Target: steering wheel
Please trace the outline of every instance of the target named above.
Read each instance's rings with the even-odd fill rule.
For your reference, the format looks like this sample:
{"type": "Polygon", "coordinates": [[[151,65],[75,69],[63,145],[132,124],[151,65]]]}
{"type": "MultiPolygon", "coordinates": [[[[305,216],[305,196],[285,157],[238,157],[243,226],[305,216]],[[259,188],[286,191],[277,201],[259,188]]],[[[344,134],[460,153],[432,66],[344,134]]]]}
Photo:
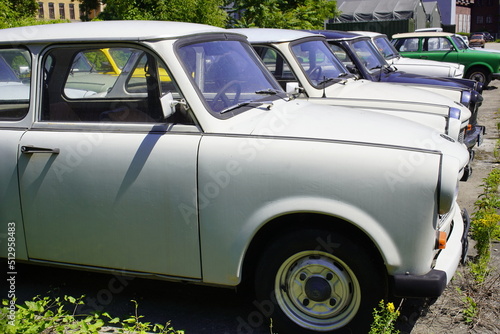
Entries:
{"type": "Polygon", "coordinates": [[[218,93],[217,93],[212,101],[212,107],[214,110],[218,100],[220,100],[223,104],[224,108],[226,108],[232,105],[236,104],[236,103],[239,99],[241,92],[241,87],[240,83],[236,80],[232,80],[223,86],[218,93]],[[234,85],[236,92],[233,100],[232,101],[228,98],[226,94],[234,85]]]}
{"type": "Polygon", "coordinates": [[[315,66],[317,67],[313,67],[310,71],[309,69],[309,74],[310,78],[314,80],[318,80],[321,79],[322,73],[322,67],[320,66],[315,66]]]}

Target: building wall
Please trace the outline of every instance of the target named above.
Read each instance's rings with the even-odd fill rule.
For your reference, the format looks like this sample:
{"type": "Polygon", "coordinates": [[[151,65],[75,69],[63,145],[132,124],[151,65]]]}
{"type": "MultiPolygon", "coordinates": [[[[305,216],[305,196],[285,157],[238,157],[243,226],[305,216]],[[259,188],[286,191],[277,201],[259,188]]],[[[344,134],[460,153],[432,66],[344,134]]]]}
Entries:
{"type": "Polygon", "coordinates": [[[73,21],[80,21],[79,1],[63,0],[54,0],[52,1],[38,1],[39,8],[37,18],[40,19],[50,20],[55,19],[65,19],[73,21]]]}
{"type": "Polygon", "coordinates": [[[475,3],[472,9],[471,32],[482,31],[486,31],[490,33],[498,38],[500,35],[500,0],[475,0],[475,3]]]}
{"type": "MultiPolygon", "coordinates": [[[[45,0],[41,1],[37,1],[39,6],[37,17],[39,19],[51,20],[52,19],[64,19],[72,21],[81,21],[81,14],[79,6],[80,2],[77,0],[45,0]]],[[[90,13],[89,18],[91,19],[96,17],[102,10],[103,5],[101,3],[99,10],[94,10],[90,13]]]]}
{"type": "Polygon", "coordinates": [[[466,6],[459,6],[457,3],[456,12],[456,32],[470,33],[471,19],[471,8],[466,6]]]}

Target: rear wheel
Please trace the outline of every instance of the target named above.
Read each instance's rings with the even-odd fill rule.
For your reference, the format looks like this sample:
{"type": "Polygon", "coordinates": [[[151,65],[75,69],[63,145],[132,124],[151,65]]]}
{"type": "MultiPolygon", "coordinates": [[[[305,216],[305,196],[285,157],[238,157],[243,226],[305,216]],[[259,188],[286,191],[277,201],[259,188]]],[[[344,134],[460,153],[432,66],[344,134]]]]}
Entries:
{"type": "Polygon", "coordinates": [[[382,267],[370,251],[360,246],[362,243],[339,233],[322,230],[309,230],[292,233],[273,243],[264,253],[257,269],[255,283],[257,296],[261,303],[272,303],[270,316],[273,320],[273,324],[280,333],[299,333],[332,332],[367,333],[371,322],[373,308],[386,296],[386,281],[382,271],[382,267]]]}
{"type": "Polygon", "coordinates": [[[474,80],[483,83],[484,87],[488,86],[488,85],[491,80],[491,75],[487,69],[476,67],[472,67],[474,68],[469,69],[466,74],[465,77],[468,79],[474,80]]]}

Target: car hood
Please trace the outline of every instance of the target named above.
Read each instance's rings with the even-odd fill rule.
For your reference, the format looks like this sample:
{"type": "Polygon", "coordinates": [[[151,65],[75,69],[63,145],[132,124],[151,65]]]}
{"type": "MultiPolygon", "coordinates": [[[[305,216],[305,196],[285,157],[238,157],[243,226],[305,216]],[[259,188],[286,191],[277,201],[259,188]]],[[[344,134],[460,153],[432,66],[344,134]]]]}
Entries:
{"type": "Polygon", "coordinates": [[[288,102],[284,101],[275,101],[272,105],[253,109],[241,114],[233,116],[230,120],[231,125],[224,131],[234,135],[255,136],[270,136],[274,138],[284,138],[296,140],[311,140],[343,142],[362,145],[394,147],[400,149],[415,149],[434,150],[453,155],[460,160],[463,167],[468,161],[468,152],[464,146],[451,138],[434,130],[429,127],[397,117],[360,109],[328,106],[315,104],[305,101],[293,100],[288,102]]]}
{"type": "MultiPolygon", "coordinates": [[[[371,107],[378,108],[388,108],[406,110],[412,110],[424,112],[430,112],[428,109],[430,105],[437,106],[442,106],[441,111],[443,115],[447,116],[449,112],[449,107],[460,109],[461,113],[460,119],[463,122],[471,117],[470,111],[464,106],[455,102],[448,97],[428,90],[389,83],[374,82],[366,80],[356,80],[350,79],[344,84],[336,84],[325,88],[325,95],[327,98],[338,99],[347,99],[352,100],[354,105],[358,101],[365,105],[368,100],[371,107]]],[[[433,110],[438,110],[434,107],[433,110]]]]}
{"type": "Polygon", "coordinates": [[[488,48],[484,49],[474,49],[470,48],[466,50],[468,51],[466,52],[478,52],[495,53],[500,53],[500,50],[486,49],[488,48]]]}
{"type": "Polygon", "coordinates": [[[425,66],[434,67],[442,67],[458,69],[462,68],[463,71],[464,65],[458,64],[459,63],[443,62],[434,61],[432,60],[418,59],[403,57],[394,57],[387,61],[392,65],[398,66],[398,64],[403,65],[425,66]]]}
{"type": "Polygon", "coordinates": [[[29,98],[30,86],[19,82],[0,82],[0,100],[28,100],[29,98]]]}
{"type": "Polygon", "coordinates": [[[423,85],[433,85],[453,87],[457,88],[466,89],[471,89],[459,81],[452,80],[453,78],[430,77],[414,74],[409,73],[401,71],[389,71],[383,70],[380,75],[379,81],[385,82],[398,83],[416,84],[423,85]]]}
{"type": "Polygon", "coordinates": [[[350,79],[343,84],[338,84],[332,85],[326,88],[325,93],[326,97],[331,98],[345,98],[367,100],[379,100],[383,103],[385,101],[396,101],[416,103],[422,103],[435,104],[459,108],[460,106],[446,96],[422,89],[389,83],[374,82],[367,80],[354,80],[350,79]]]}

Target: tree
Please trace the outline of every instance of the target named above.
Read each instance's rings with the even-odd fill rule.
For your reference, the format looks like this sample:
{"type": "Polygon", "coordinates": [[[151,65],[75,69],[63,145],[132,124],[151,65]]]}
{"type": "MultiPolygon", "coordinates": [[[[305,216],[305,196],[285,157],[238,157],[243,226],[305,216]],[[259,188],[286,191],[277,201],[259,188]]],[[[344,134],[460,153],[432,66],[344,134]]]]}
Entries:
{"type": "MultiPolygon", "coordinates": [[[[103,12],[97,18],[105,20],[154,20],[177,21],[190,22],[208,24],[216,26],[225,26],[227,18],[227,13],[221,8],[225,0],[133,0],[129,1],[117,0],[102,0],[102,3],[106,5],[103,12]]],[[[83,9],[88,11],[96,8],[100,0],[79,0],[83,9]]]]}
{"type": "Polygon", "coordinates": [[[227,1],[228,4],[232,3],[231,9],[228,10],[232,13],[233,20],[229,25],[237,27],[257,27],[278,28],[301,29],[322,29],[324,26],[324,21],[329,18],[332,18],[338,15],[336,1],[322,0],[255,0],[241,0],[237,1],[227,1]]]}
{"type": "Polygon", "coordinates": [[[34,0],[10,0],[8,1],[11,5],[12,10],[19,15],[19,18],[26,18],[33,17],[38,9],[38,5],[36,1],[34,0]]]}
{"type": "Polygon", "coordinates": [[[38,5],[35,0],[0,0],[0,29],[12,27],[21,26],[31,25],[36,23],[35,15],[38,5]]]}
{"type": "MultiPolygon", "coordinates": [[[[79,0],[80,3],[79,6],[80,12],[81,14],[80,19],[83,21],[89,21],[90,17],[89,16],[92,10],[96,10],[101,2],[101,0],[79,0]]],[[[73,2],[78,0],[72,0],[73,2]]]]}

